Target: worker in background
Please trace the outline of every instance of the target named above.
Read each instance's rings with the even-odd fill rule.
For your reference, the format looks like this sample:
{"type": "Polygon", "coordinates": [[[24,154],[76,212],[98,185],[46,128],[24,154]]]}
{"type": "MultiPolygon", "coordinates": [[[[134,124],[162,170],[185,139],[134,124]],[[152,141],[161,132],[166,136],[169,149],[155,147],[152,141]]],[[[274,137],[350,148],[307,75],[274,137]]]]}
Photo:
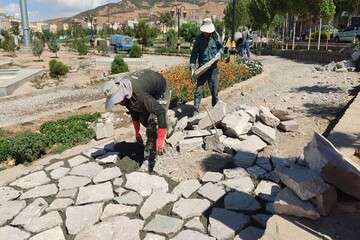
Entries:
{"type": "Polygon", "coordinates": [[[245,57],[249,58],[251,57],[250,46],[250,33],[248,29],[247,29],[242,32],[242,56],[245,57]]]}
{"type": "Polygon", "coordinates": [[[168,89],[168,84],[166,80],[160,73],[150,70],[142,70],[116,79],[112,81],[107,82],[104,87],[104,92],[107,98],[106,103],[106,110],[111,111],[114,105],[119,104],[127,108],[132,119],[133,126],[135,131],[135,136],[138,143],[143,143],[142,137],[140,133],[141,124],[146,127],[147,140],[144,151],[144,161],[141,167],[141,171],[147,171],[152,172],[154,168],[156,156],[158,154],[163,154],[166,146],[165,140],[167,135],[167,110],[169,106],[170,98],[170,93],[168,89]]]}
{"type": "MultiPolygon", "coordinates": [[[[215,27],[210,18],[205,18],[200,29],[201,33],[196,39],[192,51],[190,60],[190,64],[193,77],[197,67],[200,67],[216,57],[221,54],[223,47],[220,41],[220,38],[216,31],[215,27]]],[[[219,100],[218,96],[219,76],[219,72],[216,61],[205,73],[197,77],[196,82],[196,89],[194,99],[194,105],[195,115],[199,113],[200,105],[202,97],[203,99],[204,87],[205,83],[208,82],[208,83],[212,97],[212,106],[215,106],[219,100]]]]}

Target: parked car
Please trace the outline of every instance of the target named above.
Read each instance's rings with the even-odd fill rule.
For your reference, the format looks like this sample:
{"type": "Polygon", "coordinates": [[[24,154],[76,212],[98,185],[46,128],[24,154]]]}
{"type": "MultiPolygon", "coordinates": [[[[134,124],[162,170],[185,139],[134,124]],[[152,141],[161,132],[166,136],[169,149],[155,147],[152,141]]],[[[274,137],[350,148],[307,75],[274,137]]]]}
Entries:
{"type": "Polygon", "coordinates": [[[110,42],[110,44],[113,48],[115,52],[120,51],[130,51],[133,45],[133,39],[130,37],[125,35],[115,34],[116,35],[111,35],[110,42]]]}
{"type": "Polygon", "coordinates": [[[360,27],[350,26],[341,31],[339,31],[335,34],[334,38],[335,42],[351,42],[356,38],[360,40],[360,27]]]}

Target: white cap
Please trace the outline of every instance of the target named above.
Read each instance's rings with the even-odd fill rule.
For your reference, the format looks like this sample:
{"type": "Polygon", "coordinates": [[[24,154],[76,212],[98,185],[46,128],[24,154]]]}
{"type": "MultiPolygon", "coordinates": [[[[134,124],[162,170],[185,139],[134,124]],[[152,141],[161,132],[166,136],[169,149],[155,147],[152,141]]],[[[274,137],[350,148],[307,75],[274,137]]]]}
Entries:
{"type": "Polygon", "coordinates": [[[212,22],[211,18],[205,18],[202,23],[202,27],[201,25],[200,30],[201,32],[210,33],[216,32],[214,31],[216,30],[214,24],[212,22]]]}

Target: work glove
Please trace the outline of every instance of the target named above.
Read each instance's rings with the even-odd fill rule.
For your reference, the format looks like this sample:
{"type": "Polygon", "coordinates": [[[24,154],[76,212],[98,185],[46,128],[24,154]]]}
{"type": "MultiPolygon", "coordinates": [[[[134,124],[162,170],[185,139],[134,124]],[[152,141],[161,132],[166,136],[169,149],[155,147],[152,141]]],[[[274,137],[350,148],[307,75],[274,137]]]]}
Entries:
{"type": "Polygon", "coordinates": [[[166,144],[165,142],[167,133],[167,129],[165,128],[159,128],[157,132],[157,136],[156,147],[157,154],[162,155],[164,153],[166,144]]]}
{"type": "Polygon", "coordinates": [[[195,73],[196,69],[196,65],[194,64],[190,64],[191,74],[192,81],[193,79],[195,81],[196,80],[195,73]]]}
{"type": "Polygon", "coordinates": [[[142,135],[141,137],[140,130],[140,121],[134,120],[133,121],[133,128],[134,126],[136,140],[137,142],[142,144],[143,142],[142,135]]]}

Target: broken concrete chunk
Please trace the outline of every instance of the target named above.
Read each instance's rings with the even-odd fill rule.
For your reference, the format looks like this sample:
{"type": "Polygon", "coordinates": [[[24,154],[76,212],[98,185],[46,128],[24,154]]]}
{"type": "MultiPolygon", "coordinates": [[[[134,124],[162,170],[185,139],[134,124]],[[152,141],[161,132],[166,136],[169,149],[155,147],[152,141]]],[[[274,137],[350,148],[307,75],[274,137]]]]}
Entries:
{"type": "Polygon", "coordinates": [[[266,228],[267,221],[269,220],[272,215],[266,214],[256,214],[251,216],[251,219],[258,224],[263,227],[266,228]]]}
{"type": "Polygon", "coordinates": [[[254,190],[255,187],[253,182],[250,177],[238,177],[240,178],[235,178],[226,180],[221,182],[225,187],[230,189],[233,190],[241,192],[250,193],[254,190]]]}
{"type": "Polygon", "coordinates": [[[258,122],[254,124],[254,125],[251,129],[252,132],[261,138],[266,142],[271,145],[274,145],[276,140],[276,130],[273,128],[265,125],[259,122],[258,122]]]}
{"type": "Polygon", "coordinates": [[[256,179],[260,179],[261,177],[267,173],[268,172],[264,169],[256,165],[251,167],[250,167],[246,169],[250,176],[251,176],[256,179]]]}
{"type": "Polygon", "coordinates": [[[146,199],[143,205],[140,210],[140,214],[143,219],[147,219],[148,218],[155,212],[160,210],[168,204],[177,201],[179,197],[178,195],[167,193],[158,192],[154,192],[148,199],[146,199]]]}
{"type": "Polygon", "coordinates": [[[201,149],[203,144],[203,138],[193,138],[191,139],[186,139],[179,142],[179,151],[183,153],[185,152],[192,151],[197,149],[201,149]]]}
{"type": "Polygon", "coordinates": [[[251,128],[251,124],[249,123],[250,119],[250,116],[248,115],[241,116],[237,113],[233,113],[226,116],[225,117],[222,121],[222,125],[226,128],[225,134],[230,137],[238,138],[240,136],[248,133],[251,128]]]}
{"type": "Polygon", "coordinates": [[[12,222],[11,225],[17,226],[19,225],[23,226],[29,224],[32,220],[41,216],[41,215],[45,210],[48,206],[47,202],[42,198],[37,198],[30,204],[19,213],[12,222]]]}
{"type": "Polygon", "coordinates": [[[113,189],[112,190],[112,185],[109,181],[105,183],[96,185],[92,185],[84,187],[80,187],[79,192],[76,203],[77,205],[96,202],[111,200],[114,198],[113,189]]]}
{"type": "Polygon", "coordinates": [[[263,235],[264,231],[263,229],[258,228],[251,226],[249,227],[248,227],[243,230],[236,236],[234,240],[246,240],[261,239],[259,238],[263,235]]]}
{"type": "Polygon", "coordinates": [[[264,156],[258,156],[256,160],[256,165],[264,169],[269,172],[272,171],[272,166],[270,161],[270,157],[264,156]]]}
{"type": "Polygon", "coordinates": [[[17,198],[21,195],[21,191],[18,191],[13,188],[9,187],[0,187],[0,204],[4,203],[6,202],[17,198]]]}
{"type": "Polygon", "coordinates": [[[105,122],[97,123],[95,129],[96,135],[96,139],[99,140],[112,137],[114,136],[114,126],[112,122],[110,121],[105,122]]]}
{"type": "Polygon", "coordinates": [[[181,231],[178,235],[170,240],[217,240],[213,237],[211,237],[207,235],[196,231],[190,230],[183,230],[185,231],[181,231]]]}
{"type": "Polygon", "coordinates": [[[144,197],[150,196],[152,192],[160,191],[165,193],[168,192],[169,187],[168,184],[164,178],[155,175],[151,175],[147,173],[137,172],[132,172],[134,173],[127,174],[126,176],[127,182],[126,180],[125,188],[136,191],[137,192],[144,197]]]}
{"type": "Polygon", "coordinates": [[[264,180],[260,182],[254,192],[258,197],[266,201],[274,201],[276,197],[281,190],[281,187],[277,184],[272,182],[266,181],[264,181],[264,180]]]}
{"type": "Polygon", "coordinates": [[[154,219],[152,219],[149,223],[145,225],[144,230],[147,231],[165,235],[168,237],[171,237],[181,229],[183,224],[183,221],[177,218],[169,217],[160,215],[156,215],[154,219]]]}
{"type": "Polygon", "coordinates": [[[273,204],[274,210],[277,214],[283,214],[292,216],[303,217],[308,218],[314,220],[315,220],[321,217],[320,216],[311,203],[306,201],[303,201],[297,197],[295,193],[292,192],[289,188],[285,188],[278,194],[273,204]]]}
{"type": "Polygon", "coordinates": [[[185,224],[185,228],[192,229],[199,231],[203,233],[207,232],[206,231],[206,230],[203,224],[200,219],[200,217],[196,217],[192,219],[185,224]]]}
{"type": "Polygon", "coordinates": [[[176,194],[180,196],[182,195],[184,198],[188,198],[201,187],[201,186],[200,182],[196,179],[191,179],[193,180],[186,180],[181,182],[176,186],[172,192],[174,194],[176,194]]]}
{"type": "Polygon", "coordinates": [[[267,145],[262,139],[255,135],[251,135],[244,140],[240,142],[236,145],[236,151],[242,151],[255,152],[263,150],[267,145]]]}
{"type": "Polygon", "coordinates": [[[223,185],[218,184],[214,184],[210,182],[207,183],[199,189],[198,193],[202,196],[214,202],[218,201],[220,198],[224,196],[226,192],[225,191],[223,185]]]}
{"type": "Polygon", "coordinates": [[[205,129],[203,130],[194,130],[184,131],[184,135],[185,139],[192,138],[196,138],[205,137],[213,135],[218,134],[218,137],[219,136],[223,135],[223,131],[220,129],[213,129],[209,130],[205,129]]]}
{"type": "Polygon", "coordinates": [[[204,142],[205,146],[205,150],[210,151],[218,152],[219,153],[223,153],[225,149],[225,145],[221,142],[220,137],[218,135],[215,135],[211,136],[205,137],[204,142]]]}
{"type": "Polygon", "coordinates": [[[120,204],[122,204],[132,206],[138,206],[142,204],[143,199],[141,195],[135,192],[131,191],[129,192],[124,194],[114,199],[114,200],[120,204]]]}
{"type": "Polygon", "coordinates": [[[287,109],[280,107],[276,107],[272,109],[271,108],[271,113],[281,121],[285,121],[289,120],[288,117],[290,115],[290,111],[287,109]]]}
{"type": "Polygon", "coordinates": [[[288,121],[284,121],[279,124],[279,129],[280,129],[286,132],[295,132],[299,130],[299,124],[294,120],[290,120],[288,121]]]}
{"type": "Polygon", "coordinates": [[[259,109],[259,117],[262,122],[271,127],[275,128],[280,124],[280,120],[275,116],[272,114],[269,108],[262,106],[259,109]]]}
{"type": "Polygon", "coordinates": [[[212,127],[214,123],[215,124],[219,123],[226,115],[226,105],[224,102],[220,101],[209,111],[210,116],[207,114],[204,118],[199,121],[199,127],[200,129],[204,129],[210,127],[212,127]]]}
{"type": "Polygon", "coordinates": [[[187,127],[189,120],[187,116],[186,116],[182,118],[177,122],[175,129],[175,131],[182,131],[187,127]]]}
{"type": "Polygon", "coordinates": [[[216,172],[206,172],[201,179],[201,181],[205,183],[209,182],[216,183],[221,181],[222,179],[223,181],[224,175],[222,173],[216,172]]]}
{"type": "Polygon", "coordinates": [[[180,132],[175,132],[170,138],[166,139],[166,142],[171,145],[170,146],[174,148],[175,147],[179,144],[179,142],[183,140],[184,138],[184,133],[179,131],[180,132]]]}
{"type": "Polygon", "coordinates": [[[257,200],[249,194],[241,192],[230,192],[225,196],[224,200],[224,204],[225,208],[229,210],[244,211],[255,211],[260,210],[261,206],[257,200]]]}
{"type": "Polygon", "coordinates": [[[112,163],[114,164],[119,160],[118,153],[114,152],[110,152],[96,158],[96,162],[103,165],[106,164],[112,164],[112,163]]]}
{"type": "Polygon", "coordinates": [[[332,143],[316,132],[313,139],[305,148],[304,151],[304,156],[310,167],[312,169],[316,171],[321,174],[325,181],[335,186],[344,192],[359,199],[360,199],[360,167],[354,162],[350,159],[347,158],[336,149],[332,143]]]}
{"type": "Polygon", "coordinates": [[[13,217],[17,216],[20,211],[26,207],[26,202],[24,201],[7,201],[9,202],[4,202],[0,204],[0,226],[5,224],[5,223],[13,218],[13,217]]]}
{"type": "Polygon", "coordinates": [[[28,239],[31,235],[31,234],[14,227],[10,226],[5,226],[0,228],[0,238],[3,239],[20,240],[24,240],[28,239]]]}
{"type": "Polygon", "coordinates": [[[186,219],[200,216],[211,206],[210,201],[203,199],[186,199],[182,198],[176,202],[175,203],[172,210],[173,213],[179,216],[183,219],[186,219]]]}
{"type": "Polygon", "coordinates": [[[245,177],[249,177],[249,175],[245,169],[240,167],[236,167],[238,168],[230,169],[224,169],[223,172],[226,179],[238,178],[245,177]]]}
{"type": "Polygon", "coordinates": [[[281,180],[286,186],[292,190],[303,200],[308,200],[323,193],[324,191],[328,189],[328,186],[316,172],[310,169],[297,167],[293,167],[289,168],[286,167],[276,168],[276,172],[279,176],[281,180]]]}

